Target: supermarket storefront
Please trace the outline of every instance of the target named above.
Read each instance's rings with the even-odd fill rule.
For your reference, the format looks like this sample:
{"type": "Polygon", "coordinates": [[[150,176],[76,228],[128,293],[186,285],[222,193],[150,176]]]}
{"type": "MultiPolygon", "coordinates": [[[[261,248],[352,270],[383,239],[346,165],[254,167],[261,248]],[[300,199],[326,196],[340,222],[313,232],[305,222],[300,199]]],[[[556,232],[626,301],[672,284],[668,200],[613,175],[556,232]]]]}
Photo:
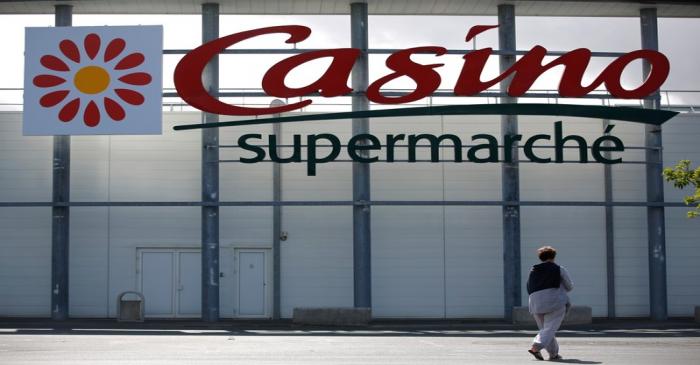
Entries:
{"type": "MultiPolygon", "coordinates": [[[[96,28],[64,35],[56,31],[54,55],[60,62],[41,57],[48,36],[37,33],[37,41],[27,42],[27,57],[38,71],[25,78],[24,111],[0,111],[0,136],[3,152],[0,168],[0,286],[0,316],[54,317],[116,317],[118,295],[131,290],[144,294],[147,318],[290,318],[297,307],[370,307],[374,318],[509,318],[512,307],[528,302],[523,286],[537,246],[555,245],[577,286],[571,300],[592,308],[594,317],[688,317],[700,300],[700,251],[696,248],[699,226],[685,217],[684,194],[662,180],[661,169],[682,159],[700,161],[700,118],[690,103],[678,105],[664,92],[663,63],[658,56],[657,17],[699,17],[700,6],[661,4],[655,10],[632,2],[591,2],[581,6],[515,1],[500,5],[485,1],[453,9],[447,0],[429,9],[416,0],[401,7],[390,1],[339,2],[313,9],[313,2],[259,1],[279,7],[244,7],[232,0],[194,6],[156,0],[146,8],[134,0],[108,5],[83,0],[70,6],[28,1],[0,5],[0,13],[56,13],[56,26],[70,26],[72,14],[139,13],[202,13],[202,43],[216,46],[191,50],[162,50],[148,45],[149,33],[163,28],[147,26],[132,34],[102,33],[96,28]],[[640,17],[643,51],[634,57],[648,65],[638,87],[625,90],[620,80],[628,52],[591,52],[588,57],[604,57],[619,73],[601,72],[599,90],[587,90],[566,77],[554,95],[531,90],[526,77],[536,54],[515,49],[515,16],[600,16],[640,17]],[[367,17],[376,14],[413,15],[496,15],[499,27],[472,28],[473,32],[498,32],[500,50],[460,52],[432,45],[413,50],[469,65],[497,58],[503,71],[516,64],[514,78],[475,87],[480,73],[466,66],[458,85],[441,86],[434,65],[411,63],[406,49],[375,49],[367,42],[367,17]],[[230,14],[348,14],[352,28],[349,49],[304,50],[303,44],[265,51],[237,48],[234,40],[270,29],[219,35],[218,16],[230,14]],[[261,79],[262,90],[219,91],[219,66],[207,63],[214,57],[235,57],[238,51],[289,55],[289,62],[279,62],[261,79]],[[285,75],[305,60],[333,56],[333,62],[301,88],[285,87],[285,75]],[[396,61],[393,73],[370,81],[368,54],[382,54],[396,61]],[[388,90],[381,86],[404,72],[417,83],[413,90],[388,90]],[[162,54],[184,54],[173,75],[160,72],[162,54]],[[325,112],[312,109],[324,100],[343,100],[345,107],[325,112]],[[188,108],[169,112],[164,101],[175,99],[188,108]],[[175,91],[163,90],[161,78],[175,78],[175,91]],[[64,96],[60,82],[43,74],[73,81],[64,96]],[[77,94],[101,95],[99,99],[72,99],[77,94]],[[265,103],[242,103],[237,98],[260,99],[265,103]],[[54,126],[35,122],[58,117],[54,126]],[[44,109],[27,108],[32,99],[44,109]],[[79,49],[73,56],[68,39],[79,49]]],[[[571,50],[543,50],[551,57],[571,50]]],[[[573,71],[577,62],[560,61],[573,71]]]]}

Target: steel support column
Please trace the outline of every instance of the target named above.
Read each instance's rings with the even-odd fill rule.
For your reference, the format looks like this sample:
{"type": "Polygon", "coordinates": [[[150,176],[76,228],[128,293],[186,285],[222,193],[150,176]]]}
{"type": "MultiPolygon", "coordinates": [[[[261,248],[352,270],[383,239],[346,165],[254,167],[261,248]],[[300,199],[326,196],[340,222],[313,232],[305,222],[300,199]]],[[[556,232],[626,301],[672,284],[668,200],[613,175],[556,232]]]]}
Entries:
{"type": "MultiPolygon", "coordinates": [[[[612,206],[605,206],[605,226],[606,248],[606,265],[607,287],[607,313],[608,318],[616,318],[615,286],[615,260],[614,237],[614,212],[612,206]]],[[[604,192],[605,202],[609,203],[613,201],[612,164],[604,164],[604,192]]],[[[610,120],[603,120],[603,131],[605,131],[610,124],[610,120]]],[[[604,151],[603,155],[606,159],[611,159],[611,151],[604,151]]],[[[609,133],[604,134],[609,135],[609,133]]]]}
{"type": "MultiPolygon", "coordinates": [[[[69,255],[70,237],[69,233],[70,217],[70,208],[66,206],[52,206],[52,250],[51,301],[51,316],[53,320],[66,320],[69,315],[69,255]]],[[[54,136],[53,151],[53,176],[52,201],[64,203],[70,201],[70,157],[71,141],[70,136],[54,136]]],[[[55,26],[72,26],[72,5],[55,5],[55,26]]]]}
{"type": "MultiPolygon", "coordinates": [[[[280,319],[281,315],[281,245],[282,223],[282,206],[276,204],[273,208],[273,319],[280,319]]],[[[272,163],[273,189],[273,201],[278,202],[282,202],[282,165],[279,163],[272,163]]],[[[277,144],[276,151],[278,156],[282,156],[283,147],[279,147],[283,144],[282,131],[282,125],[276,122],[273,126],[273,134],[277,136],[277,144]]],[[[285,104],[282,100],[274,99],[269,106],[273,107],[280,106],[285,104]]],[[[276,113],[275,118],[281,115],[276,113]]]]}
{"type": "MultiPolygon", "coordinates": [[[[502,207],[503,223],[503,253],[504,297],[504,316],[507,321],[512,321],[512,308],[521,305],[521,280],[520,207],[516,205],[507,205],[502,207]]],[[[519,174],[518,151],[517,143],[513,143],[511,151],[512,162],[503,162],[502,167],[502,200],[507,201],[519,201],[519,174]]],[[[515,18],[514,6],[509,4],[502,4],[498,6],[499,42],[499,50],[516,51],[515,18]]],[[[518,134],[518,118],[514,115],[502,115],[501,120],[501,136],[518,134]]],[[[515,55],[499,55],[499,62],[501,74],[514,64],[516,59],[515,55]]],[[[500,83],[500,92],[506,92],[512,78],[512,75],[500,83]]],[[[517,98],[506,96],[501,98],[501,103],[517,103],[517,98]]]]}
{"type": "MultiPolygon", "coordinates": [[[[218,321],[219,317],[219,206],[203,206],[201,212],[201,267],[202,271],[201,280],[202,299],[201,312],[203,321],[212,322],[218,321]]],[[[219,202],[219,154],[218,150],[219,138],[218,128],[207,128],[202,130],[202,202],[219,202]]],[[[204,43],[218,38],[219,30],[219,5],[215,3],[204,3],[202,7],[202,39],[204,43]]],[[[207,65],[202,74],[203,85],[211,95],[216,95],[219,90],[218,56],[215,56],[207,65]]],[[[220,121],[217,114],[203,113],[203,123],[214,123],[220,121]]]]}
{"type": "MultiPolygon", "coordinates": [[[[354,306],[371,308],[371,230],[370,205],[354,205],[353,210],[353,262],[354,284],[354,306]]],[[[362,94],[352,96],[352,111],[361,111],[369,109],[369,103],[364,94],[368,84],[368,7],[366,3],[351,3],[351,47],[360,49],[361,53],[355,64],[352,74],[352,89],[362,94]]],[[[370,201],[370,165],[366,163],[352,162],[353,188],[353,200],[357,202],[370,201]]],[[[365,118],[354,118],[352,122],[352,135],[369,133],[369,120],[365,118]]]]}
{"type": "MultiPolygon", "coordinates": [[[[649,260],[650,315],[653,320],[667,320],[667,298],[665,238],[665,211],[663,206],[647,208],[648,254],[649,260]]],[[[664,197],[662,171],[663,167],[662,130],[661,126],[645,125],[645,130],[646,164],[647,202],[664,202],[664,197]]],[[[657,13],[655,8],[640,9],[642,49],[658,50],[657,13]]],[[[658,89],[653,95],[653,99],[644,101],[644,108],[656,109],[660,108],[660,96],[658,89]]],[[[643,75],[644,80],[650,75],[651,65],[644,59],[643,64],[643,75]]]]}

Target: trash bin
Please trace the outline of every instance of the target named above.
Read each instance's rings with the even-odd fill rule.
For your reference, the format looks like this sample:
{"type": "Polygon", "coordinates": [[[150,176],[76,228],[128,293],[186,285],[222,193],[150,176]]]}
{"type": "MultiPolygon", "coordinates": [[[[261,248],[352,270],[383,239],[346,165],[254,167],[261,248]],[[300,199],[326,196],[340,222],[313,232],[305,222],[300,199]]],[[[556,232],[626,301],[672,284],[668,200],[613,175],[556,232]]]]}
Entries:
{"type": "Polygon", "coordinates": [[[120,294],[117,299],[117,320],[121,322],[144,322],[144,298],[141,293],[133,291],[127,291],[120,294]]]}

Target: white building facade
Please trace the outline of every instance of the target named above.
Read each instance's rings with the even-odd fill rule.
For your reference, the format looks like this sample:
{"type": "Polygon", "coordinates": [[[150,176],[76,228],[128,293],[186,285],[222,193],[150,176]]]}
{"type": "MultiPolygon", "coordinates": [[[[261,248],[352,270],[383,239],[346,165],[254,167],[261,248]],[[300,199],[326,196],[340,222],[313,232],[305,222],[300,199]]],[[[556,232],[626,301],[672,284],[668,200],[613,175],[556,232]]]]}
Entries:
{"type": "MultiPolygon", "coordinates": [[[[503,257],[500,206],[432,206],[372,206],[372,308],[374,317],[427,318],[499,318],[503,311],[503,257]]],[[[75,206],[71,207],[70,246],[70,316],[75,317],[114,317],[119,293],[134,290],[144,293],[149,314],[167,317],[199,317],[199,286],[200,206],[75,206]]],[[[199,112],[165,112],[163,136],[82,136],[71,139],[72,202],[197,202],[200,192],[200,131],[172,131],[172,126],[198,120],[199,112]]],[[[294,307],[353,307],[352,214],[350,206],[283,206],[282,230],[288,239],[281,242],[281,317],[290,318],[294,307]]],[[[559,251],[559,260],[571,273],[576,286],[571,298],[575,304],[592,306],[594,316],[607,317],[607,286],[604,206],[526,206],[522,208],[522,279],[536,262],[535,249],[542,245],[554,245],[559,251]]],[[[220,208],[221,248],[220,308],[222,318],[246,317],[238,312],[243,304],[262,317],[271,317],[273,208],[269,206],[231,206],[220,208]],[[247,263],[260,271],[246,273],[243,266],[247,263]],[[256,300],[240,297],[252,294],[256,300]]],[[[49,316],[51,283],[51,209],[47,207],[1,207],[0,231],[2,247],[0,270],[0,316],[49,316]]],[[[378,201],[498,201],[501,195],[499,163],[372,163],[372,198],[378,201]]],[[[5,111],[2,116],[2,202],[50,201],[52,137],[21,137],[21,113],[5,111]]],[[[616,315],[621,316],[649,316],[646,208],[619,206],[614,209],[616,315]]],[[[699,225],[685,216],[688,207],[666,208],[666,236],[669,316],[691,316],[694,306],[700,302],[700,253],[697,249],[699,225]]],[[[604,201],[603,164],[546,164],[524,163],[520,165],[522,201],[604,201]]],[[[320,165],[317,176],[307,176],[305,163],[282,164],[283,201],[352,201],[351,164],[343,161],[320,165]]],[[[434,116],[372,121],[373,134],[408,133],[455,134],[462,137],[484,132],[497,135],[500,127],[498,116],[434,116]]],[[[222,164],[220,182],[221,202],[272,201],[272,163],[243,164],[222,164]]],[[[664,161],[700,160],[700,116],[685,112],[664,124],[664,161]]],[[[622,164],[613,166],[613,191],[616,202],[645,201],[644,164],[622,164]]],[[[285,125],[285,141],[293,134],[332,132],[344,139],[350,136],[350,123],[303,122],[285,125]]],[[[566,132],[593,140],[602,134],[602,121],[564,117],[566,132]]],[[[643,144],[643,125],[618,121],[615,133],[629,147],[643,144]]],[[[521,134],[551,133],[554,117],[521,117],[521,134]]],[[[271,126],[221,128],[221,142],[231,144],[243,133],[271,134],[271,126]]],[[[666,185],[666,200],[677,203],[687,193],[666,185]]],[[[643,151],[631,150],[620,154],[624,161],[643,160],[643,151]]],[[[223,149],[222,158],[237,158],[237,151],[223,149]]]]}
{"type": "MultiPolygon", "coordinates": [[[[173,126],[200,122],[202,113],[164,111],[162,136],[73,136],[70,145],[70,192],[68,317],[115,318],[119,294],[130,290],[144,294],[147,318],[198,318],[202,316],[202,131],[173,131],[173,126]]],[[[318,165],[317,176],[308,176],[305,163],[280,164],[281,174],[274,178],[275,163],[244,164],[235,161],[245,152],[233,146],[244,133],[275,134],[273,125],[219,128],[219,233],[218,314],[220,318],[291,318],[295,307],[358,307],[355,297],[357,267],[354,261],[353,164],[342,160],[318,165]],[[275,188],[282,197],[275,203],[275,188]]],[[[371,306],[373,318],[504,318],[505,266],[501,163],[442,162],[378,162],[370,164],[369,184],[371,199],[371,243],[371,306]]],[[[576,288],[571,295],[573,304],[591,306],[594,317],[650,317],[650,259],[645,138],[648,134],[643,124],[576,117],[518,116],[519,133],[526,137],[540,133],[553,134],[553,122],[563,120],[565,133],[581,135],[590,143],[603,134],[605,122],[616,125],[613,133],[629,148],[616,155],[625,162],[612,166],[607,188],[605,165],[598,163],[519,163],[520,302],[526,304],[525,281],[538,247],[549,244],[559,249],[558,261],[570,271],[576,288]],[[612,207],[612,216],[606,214],[606,206],[612,207]]],[[[0,111],[0,316],[52,317],[52,166],[53,137],[22,137],[22,111],[0,111]]],[[[688,192],[665,185],[664,219],[667,316],[689,318],[700,301],[700,223],[685,217],[688,208],[678,204],[688,192]]],[[[369,132],[378,136],[389,134],[456,134],[467,144],[474,134],[501,135],[501,116],[423,116],[370,119],[369,132]]],[[[700,115],[684,105],[680,114],[663,124],[663,161],[667,167],[684,158],[700,162],[700,115]]],[[[332,133],[345,142],[353,136],[352,120],[289,123],[282,126],[282,140],[289,144],[294,135],[332,133]]],[[[620,16],[640,12],[637,2],[600,2],[598,11],[620,16]]],[[[697,6],[659,5],[660,16],[696,16],[697,6]]],[[[32,12],[41,6],[30,1],[0,6],[1,12],[32,12]]],[[[395,1],[369,1],[369,13],[392,13],[395,1]]],[[[495,14],[498,1],[479,1],[469,14],[495,14]]],[[[75,11],[100,12],[98,5],[87,1],[75,1],[75,11]]],[[[533,13],[548,2],[511,1],[533,13]]],[[[154,1],[151,9],[126,1],[136,12],[157,12],[162,1],[154,1]]],[[[337,2],[329,13],[349,12],[348,1],[337,2]]],[[[414,14],[428,14],[418,2],[408,2],[414,14]]],[[[440,148],[440,157],[450,161],[452,149],[440,148]]],[[[222,11],[235,8],[235,1],[222,1],[222,11]]],[[[419,159],[429,159],[429,149],[419,149],[419,159]]],[[[288,1],[292,14],[302,3],[288,1]]],[[[406,159],[405,150],[398,150],[396,159],[406,159]]],[[[542,156],[552,156],[553,150],[543,149],[542,156]]],[[[575,148],[565,156],[577,157],[575,148]]]]}

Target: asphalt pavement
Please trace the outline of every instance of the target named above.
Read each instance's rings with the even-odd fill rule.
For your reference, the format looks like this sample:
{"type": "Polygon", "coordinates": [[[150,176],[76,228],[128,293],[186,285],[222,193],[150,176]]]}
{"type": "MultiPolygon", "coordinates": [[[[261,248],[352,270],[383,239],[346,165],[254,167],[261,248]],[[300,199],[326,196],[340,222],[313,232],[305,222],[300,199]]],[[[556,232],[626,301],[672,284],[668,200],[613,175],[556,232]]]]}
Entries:
{"type": "MultiPolygon", "coordinates": [[[[0,321],[0,364],[52,364],[90,365],[101,364],[165,364],[169,365],[192,364],[403,364],[537,364],[537,360],[527,353],[534,330],[503,324],[454,323],[412,324],[381,324],[363,328],[347,328],[339,329],[288,325],[224,324],[217,325],[172,323],[136,325],[129,326],[108,321],[57,325],[51,322],[42,323],[6,322],[0,321]]],[[[558,336],[563,359],[557,362],[573,364],[626,364],[641,365],[700,364],[700,325],[688,321],[670,323],[624,322],[572,327],[562,330],[558,336]]]]}

